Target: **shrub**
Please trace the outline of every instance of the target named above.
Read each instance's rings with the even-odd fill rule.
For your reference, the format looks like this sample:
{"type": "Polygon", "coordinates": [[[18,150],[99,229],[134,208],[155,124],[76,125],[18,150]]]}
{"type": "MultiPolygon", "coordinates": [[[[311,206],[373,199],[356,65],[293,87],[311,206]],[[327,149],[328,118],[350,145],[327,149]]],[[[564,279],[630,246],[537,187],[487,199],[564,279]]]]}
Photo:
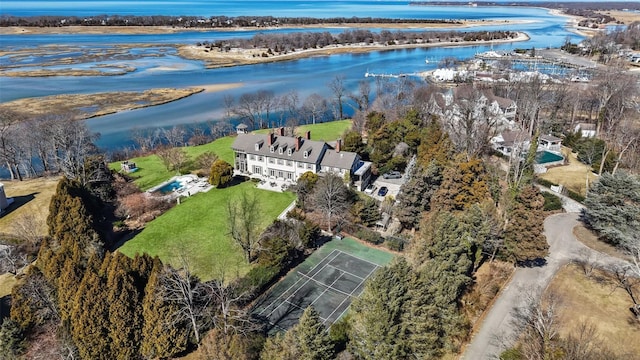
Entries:
{"type": "Polygon", "coordinates": [[[562,209],[562,204],[561,199],[557,196],[553,194],[545,192],[541,192],[545,200],[543,208],[544,211],[553,211],[562,209]]]}
{"type": "Polygon", "coordinates": [[[211,184],[217,188],[221,188],[226,186],[231,182],[233,175],[233,168],[230,164],[223,160],[219,159],[212,164],[211,168],[209,182],[211,184]]]}
{"type": "Polygon", "coordinates": [[[559,185],[552,182],[545,179],[539,178],[537,178],[536,181],[539,184],[546,187],[556,186],[559,185]]]}
{"type": "Polygon", "coordinates": [[[396,251],[403,251],[405,244],[405,240],[400,238],[393,237],[389,237],[384,241],[384,245],[391,250],[396,251]]]}
{"type": "Polygon", "coordinates": [[[239,287],[241,291],[253,289],[253,293],[258,294],[263,292],[279,273],[280,271],[279,267],[271,265],[258,264],[258,265],[252,268],[244,277],[239,280],[239,287]]]}
{"type": "Polygon", "coordinates": [[[376,245],[384,242],[384,238],[378,233],[374,231],[363,228],[361,228],[356,232],[355,236],[362,240],[363,240],[376,245]]]}
{"type": "Polygon", "coordinates": [[[571,190],[567,189],[567,196],[572,199],[581,203],[584,202],[585,198],[585,197],[578,193],[571,190]]]}

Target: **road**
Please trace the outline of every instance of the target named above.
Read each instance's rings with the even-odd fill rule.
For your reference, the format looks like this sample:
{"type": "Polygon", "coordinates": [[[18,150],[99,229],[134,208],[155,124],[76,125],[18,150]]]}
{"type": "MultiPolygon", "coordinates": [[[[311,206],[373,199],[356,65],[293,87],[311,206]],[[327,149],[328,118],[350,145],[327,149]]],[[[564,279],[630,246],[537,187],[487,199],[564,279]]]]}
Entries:
{"type": "Polygon", "coordinates": [[[625,265],[624,261],[595,251],[587,247],[575,239],[572,229],[578,224],[579,213],[563,213],[550,216],[544,221],[544,232],[550,245],[550,254],[546,259],[545,266],[526,268],[517,268],[511,280],[504,288],[485,317],[480,327],[460,359],[471,360],[498,359],[500,353],[512,345],[518,332],[513,325],[512,311],[514,307],[524,306],[525,300],[524,293],[546,288],[555,274],[563,265],[572,260],[596,260],[599,266],[605,266],[613,264],[625,265]]]}

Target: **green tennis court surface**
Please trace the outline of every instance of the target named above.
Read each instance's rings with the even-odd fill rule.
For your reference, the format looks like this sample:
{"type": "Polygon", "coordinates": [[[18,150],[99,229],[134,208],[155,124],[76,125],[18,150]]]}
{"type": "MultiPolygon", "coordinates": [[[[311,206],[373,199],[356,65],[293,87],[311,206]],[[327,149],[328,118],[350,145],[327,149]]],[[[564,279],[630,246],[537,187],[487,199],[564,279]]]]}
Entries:
{"type": "Polygon", "coordinates": [[[393,255],[383,251],[365,246],[352,239],[330,241],[318,250],[305,261],[289,274],[258,302],[252,311],[253,315],[269,324],[272,330],[285,330],[296,324],[305,309],[311,305],[317,310],[324,324],[328,327],[341,317],[347,310],[354,298],[358,297],[363,290],[365,280],[373,274],[375,270],[391,261],[393,255]]]}

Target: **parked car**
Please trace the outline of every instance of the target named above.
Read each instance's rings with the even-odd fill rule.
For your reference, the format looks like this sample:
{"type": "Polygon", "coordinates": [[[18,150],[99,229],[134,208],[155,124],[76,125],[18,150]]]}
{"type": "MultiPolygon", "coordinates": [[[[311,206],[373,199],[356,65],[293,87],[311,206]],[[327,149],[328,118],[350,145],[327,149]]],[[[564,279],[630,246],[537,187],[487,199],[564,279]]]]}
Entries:
{"type": "Polygon", "coordinates": [[[370,195],[375,193],[376,188],[373,184],[369,184],[364,191],[365,193],[370,195]]]}
{"type": "Polygon", "coordinates": [[[398,171],[391,171],[384,174],[383,173],[383,178],[386,179],[398,179],[402,178],[402,173],[401,173],[398,171]]]}
{"type": "Polygon", "coordinates": [[[378,191],[377,195],[382,197],[386,195],[388,191],[388,188],[384,186],[382,186],[378,191]]]}

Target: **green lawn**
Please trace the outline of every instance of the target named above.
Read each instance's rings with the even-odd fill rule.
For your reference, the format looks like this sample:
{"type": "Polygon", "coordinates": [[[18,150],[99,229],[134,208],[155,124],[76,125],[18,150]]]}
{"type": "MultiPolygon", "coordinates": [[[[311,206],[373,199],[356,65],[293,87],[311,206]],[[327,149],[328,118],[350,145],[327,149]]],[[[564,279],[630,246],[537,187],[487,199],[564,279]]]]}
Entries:
{"type": "MultiPolygon", "coordinates": [[[[173,177],[176,173],[168,171],[159,157],[155,155],[133,158],[128,160],[135,162],[139,170],[129,175],[134,178],[135,183],[144,191],[163,182],[173,177]]],[[[199,155],[205,152],[210,151],[215,153],[222,159],[233,165],[233,153],[231,146],[236,137],[222,137],[210,143],[198,146],[186,147],[183,148],[192,161],[199,155]]],[[[109,166],[112,170],[120,171],[120,162],[113,162],[109,166]]]]}
{"type": "Polygon", "coordinates": [[[227,234],[225,207],[228,199],[236,197],[243,191],[256,193],[260,202],[260,211],[263,215],[262,225],[264,229],[296,198],[292,192],[280,193],[256,189],[253,182],[245,182],[225,189],[213,189],[206,193],[201,193],[188,198],[181,204],[149,223],[143,231],[123,245],[119,250],[130,257],[138,253],[146,253],[159,256],[163,262],[180,267],[180,254],[186,254],[193,272],[205,281],[212,279],[224,268],[227,279],[243,275],[251,268],[245,260],[242,252],[227,234]]]}
{"type": "MultiPolygon", "coordinates": [[[[302,125],[296,128],[296,134],[303,137],[307,131],[311,131],[311,139],[314,140],[329,142],[334,141],[342,137],[343,134],[352,127],[352,120],[342,120],[340,121],[335,121],[311,125],[302,125]]],[[[273,130],[271,129],[263,129],[259,130],[256,130],[255,133],[267,134],[273,130]]]]}

